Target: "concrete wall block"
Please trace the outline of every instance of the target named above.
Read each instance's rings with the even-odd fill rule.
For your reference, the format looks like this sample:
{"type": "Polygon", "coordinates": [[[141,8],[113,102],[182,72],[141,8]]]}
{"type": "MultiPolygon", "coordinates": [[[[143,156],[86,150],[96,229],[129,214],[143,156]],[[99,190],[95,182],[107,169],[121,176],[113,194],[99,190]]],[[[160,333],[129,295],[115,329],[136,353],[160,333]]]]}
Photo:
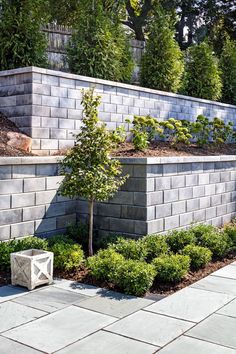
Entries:
{"type": "Polygon", "coordinates": [[[76,224],[76,213],[74,213],[69,215],[59,216],[57,217],[56,228],[58,229],[62,229],[68,227],[69,225],[73,225],[76,224]]]}
{"type": "Polygon", "coordinates": [[[193,189],[193,198],[200,197],[206,196],[205,195],[205,187],[203,186],[194,186],[193,189]]]}
{"type": "MultiPolygon", "coordinates": [[[[32,112],[29,112],[29,114],[21,114],[24,115],[30,115],[32,114],[33,116],[50,117],[51,112],[51,108],[48,106],[33,105],[32,108],[32,112]]],[[[25,107],[27,107],[26,105],[25,107]]]]}
{"type": "Polygon", "coordinates": [[[10,225],[5,225],[7,226],[1,226],[0,229],[0,241],[5,241],[10,239],[10,225]]]}
{"type": "Polygon", "coordinates": [[[203,174],[199,174],[199,185],[207,185],[211,182],[209,182],[210,177],[209,173],[205,173],[203,174]]]}
{"type": "Polygon", "coordinates": [[[131,219],[126,219],[110,218],[110,230],[112,231],[128,233],[134,233],[134,231],[135,221],[131,219]]]}
{"type": "Polygon", "coordinates": [[[210,173],[210,183],[219,183],[220,181],[220,173],[218,172],[214,172],[216,173],[210,173]]]}
{"type": "Polygon", "coordinates": [[[216,194],[216,185],[212,184],[213,185],[206,185],[204,186],[205,190],[205,196],[212,195],[216,194]]]}
{"type": "Polygon", "coordinates": [[[175,176],[171,177],[171,184],[172,188],[178,188],[185,187],[185,176],[183,175],[179,175],[181,176],[175,176]]]}
{"type": "MultiPolygon", "coordinates": [[[[148,165],[146,166],[147,178],[154,177],[159,177],[163,175],[163,165],[148,165]]],[[[170,182],[170,178],[168,177],[164,177],[167,178],[170,182]]]]}
{"type": "Polygon", "coordinates": [[[181,164],[182,163],[178,164],[177,165],[177,170],[178,174],[191,174],[192,172],[192,164],[190,163],[185,163],[181,164]]]}
{"type": "MultiPolygon", "coordinates": [[[[42,117],[41,120],[41,126],[44,128],[58,128],[59,122],[58,118],[46,117],[42,117]]],[[[49,136],[41,136],[41,138],[46,138],[49,136]]]]}
{"type": "Polygon", "coordinates": [[[0,166],[0,180],[9,179],[11,178],[11,171],[12,167],[10,166],[0,166]]]}
{"type": "Polygon", "coordinates": [[[202,199],[189,199],[191,200],[187,200],[187,212],[198,210],[200,207],[200,200],[202,199]]]}
{"type": "Polygon", "coordinates": [[[227,207],[226,211],[227,209],[227,213],[231,213],[236,211],[236,203],[234,202],[230,203],[228,203],[226,209],[227,207]]]}
{"type": "Polygon", "coordinates": [[[59,128],[62,129],[74,129],[75,127],[75,121],[71,119],[59,119],[59,128]]]}
{"type": "Polygon", "coordinates": [[[155,219],[155,207],[144,207],[132,206],[122,205],[121,210],[121,218],[128,219],[139,220],[143,220],[143,221],[155,219]]]}
{"type": "Polygon", "coordinates": [[[59,77],[51,75],[43,74],[42,75],[42,83],[47,84],[49,84],[51,86],[59,86],[59,77]]]}
{"type": "Polygon", "coordinates": [[[134,205],[139,206],[147,206],[147,193],[143,192],[134,192],[133,195],[134,205]]]}
{"type": "Polygon", "coordinates": [[[147,222],[147,234],[149,235],[159,233],[164,231],[164,220],[162,219],[158,219],[160,220],[152,220],[147,222]]]}
{"type": "Polygon", "coordinates": [[[225,191],[228,192],[235,191],[236,187],[236,181],[232,181],[230,182],[225,182],[225,191]]]}
{"type": "Polygon", "coordinates": [[[45,216],[46,218],[51,217],[53,217],[61,215],[65,215],[66,211],[65,210],[65,206],[66,202],[57,202],[59,203],[47,204],[46,205],[46,211],[45,216]]]}
{"type": "Polygon", "coordinates": [[[72,94],[72,92],[71,91],[79,92],[80,91],[73,90],[68,90],[67,88],[63,87],[61,87],[51,86],[51,96],[56,97],[67,97],[67,96],[70,98],[76,98],[74,97],[70,97],[72,94]]]}
{"type": "Polygon", "coordinates": [[[181,214],[186,212],[186,201],[178,201],[180,202],[176,202],[172,203],[172,215],[176,215],[181,214]]]}
{"type": "Polygon", "coordinates": [[[14,193],[18,193],[23,191],[23,180],[21,179],[19,180],[0,180],[0,195],[5,195],[6,193],[6,192],[10,194],[14,193]]]}
{"type": "Polygon", "coordinates": [[[205,209],[210,207],[211,205],[211,199],[208,195],[207,197],[204,197],[200,198],[200,209],[206,208],[205,209]]]}
{"type": "Polygon", "coordinates": [[[33,95],[34,94],[39,94],[49,96],[51,93],[51,86],[46,84],[37,83],[33,83],[32,88],[33,95]]]}
{"type": "Polygon", "coordinates": [[[191,175],[186,175],[186,186],[194,186],[198,185],[198,176],[197,174],[193,174],[191,175]]]}
{"type": "Polygon", "coordinates": [[[214,162],[208,162],[203,164],[203,168],[204,172],[209,172],[207,173],[211,172],[214,172],[214,165],[215,167],[214,162]]]}
{"type": "Polygon", "coordinates": [[[133,205],[134,203],[134,194],[133,192],[123,191],[118,191],[118,192],[113,198],[109,200],[109,203],[114,204],[114,203],[116,204],[133,205]]]}
{"type": "Polygon", "coordinates": [[[206,210],[204,209],[202,210],[194,211],[193,214],[193,221],[196,222],[201,222],[206,220],[206,210]]]}
{"type": "Polygon", "coordinates": [[[123,96],[122,100],[122,104],[125,105],[130,106],[128,107],[133,107],[134,105],[134,98],[132,97],[127,96],[123,96]]]}
{"type": "Polygon", "coordinates": [[[52,176],[57,176],[58,174],[58,165],[56,164],[39,164],[41,165],[36,165],[36,175],[39,176],[47,176],[45,177],[52,176]]]}
{"type": "Polygon", "coordinates": [[[12,209],[8,210],[4,210],[0,211],[0,225],[3,225],[17,223],[22,221],[22,209],[12,209]]]}
{"type": "Polygon", "coordinates": [[[215,195],[211,196],[211,206],[216,206],[221,204],[222,202],[222,197],[219,193],[219,195],[215,195]]]}
{"type": "Polygon", "coordinates": [[[179,200],[182,200],[189,199],[193,198],[193,188],[195,187],[187,187],[185,188],[180,188],[179,191],[179,200]]]}
{"type": "Polygon", "coordinates": [[[65,108],[61,108],[51,107],[50,115],[51,117],[60,118],[67,118],[67,109],[65,108]]]}
{"type": "Polygon", "coordinates": [[[232,197],[230,192],[229,192],[222,194],[222,204],[226,204],[231,202],[231,199],[232,197]]]}
{"type": "Polygon", "coordinates": [[[46,188],[47,190],[58,189],[60,185],[64,178],[64,176],[51,176],[46,178],[46,188]]]}
{"type": "Polygon", "coordinates": [[[206,211],[206,220],[208,220],[216,217],[216,207],[209,207],[211,208],[207,208],[206,211]]]}
{"type": "Polygon", "coordinates": [[[220,205],[216,207],[217,211],[217,216],[225,215],[227,212],[227,206],[225,203],[224,205],[220,205]]]}
{"type": "Polygon", "coordinates": [[[150,222],[145,221],[141,221],[135,220],[134,223],[134,233],[137,235],[143,235],[141,236],[149,234],[148,231],[148,223],[152,223],[154,221],[148,221],[150,222]]]}
{"type": "MultiPolygon", "coordinates": [[[[14,98],[14,100],[10,105],[29,105],[33,103],[33,99],[33,98],[32,94],[25,94],[23,95],[17,95],[16,97],[8,97],[9,100],[9,98],[13,99],[14,98]],[[14,103],[15,101],[15,104],[14,103]]],[[[36,102],[34,102],[36,104],[41,104],[41,95],[34,96],[36,96],[35,98],[36,102]],[[37,96],[37,100],[36,98],[37,96]]],[[[0,97],[0,105],[1,103],[2,97],[1,99],[0,97]]],[[[7,99],[6,97],[5,99],[7,99]]]]}
{"type": "Polygon", "coordinates": [[[146,177],[147,175],[147,166],[145,165],[134,165],[133,168],[133,177],[139,177],[137,178],[146,177]]]}
{"type": "Polygon", "coordinates": [[[216,189],[216,194],[222,193],[221,194],[225,192],[226,191],[226,187],[225,183],[218,183],[215,185],[216,189]]]}
{"type": "Polygon", "coordinates": [[[56,202],[56,198],[57,192],[56,190],[51,190],[53,191],[46,191],[36,192],[36,205],[38,205],[52,203],[56,202]]]}
{"type": "Polygon", "coordinates": [[[23,222],[16,224],[12,224],[11,227],[11,238],[21,237],[26,236],[30,236],[34,234],[34,221],[30,221],[28,222],[23,222]]]}
{"type": "Polygon", "coordinates": [[[211,224],[216,227],[218,227],[222,226],[223,222],[222,218],[223,219],[220,215],[219,217],[217,217],[211,220],[211,224]]]}
{"type": "Polygon", "coordinates": [[[230,174],[230,180],[232,181],[236,181],[236,171],[231,171],[230,174]]]}
{"type": "Polygon", "coordinates": [[[192,174],[198,174],[203,173],[203,163],[199,162],[196,162],[191,164],[192,174]]]}
{"type": "Polygon", "coordinates": [[[156,191],[161,190],[169,190],[171,187],[171,177],[159,177],[155,179],[155,189],[156,191]]]}
{"type": "Polygon", "coordinates": [[[104,112],[115,113],[123,113],[121,112],[117,112],[117,108],[116,110],[117,106],[115,104],[105,103],[104,104],[104,112]]]}
{"type": "Polygon", "coordinates": [[[180,226],[185,226],[190,225],[193,221],[193,212],[190,212],[182,214],[180,216],[180,226]]]}
{"type": "Polygon", "coordinates": [[[173,189],[169,190],[164,190],[164,203],[167,203],[177,201],[179,200],[179,190],[177,189],[173,189]]]}
{"type": "Polygon", "coordinates": [[[128,178],[128,179],[122,187],[123,192],[124,191],[143,192],[154,191],[154,179],[136,178],[128,178]]]}
{"type": "Polygon", "coordinates": [[[46,96],[42,96],[42,104],[43,106],[54,107],[59,107],[59,99],[58,97],[46,96]]]}
{"type": "Polygon", "coordinates": [[[146,196],[147,206],[154,205],[158,205],[163,203],[163,195],[164,195],[163,191],[159,191],[155,192],[147,193],[146,196]]]}
{"type": "Polygon", "coordinates": [[[231,172],[229,171],[224,171],[226,172],[221,172],[220,175],[220,181],[223,182],[227,182],[231,180],[231,172]]]}
{"type": "Polygon", "coordinates": [[[10,195],[1,195],[0,200],[0,210],[6,209],[10,209],[11,202],[11,198],[10,195]]]}
{"type": "Polygon", "coordinates": [[[75,89],[75,88],[77,84],[76,80],[72,79],[64,78],[60,77],[60,81],[59,86],[61,87],[65,87],[71,89],[75,89]]]}
{"type": "MultiPolygon", "coordinates": [[[[16,98],[15,96],[11,96],[9,97],[0,97],[0,107],[9,107],[16,106],[16,98]]],[[[20,104],[18,100],[18,105],[20,104]]],[[[21,103],[22,106],[24,104],[22,103],[21,103]]],[[[23,102],[23,100],[21,101],[23,102]]]]}
{"type": "Polygon", "coordinates": [[[156,213],[156,219],[164,218],[172,215],[172,208],[171,203],[168,204],[158,205],[155,207],[156,213]]]}
{"type": "Polygon", "coordinates": [[[35,139],[39,138],[40,139],[48,139],[49,137],[49,128],[31,128],[31,137],[35,139]]]}
{"type": "MultiPolygon", "coordinates": [[[[81,105],[77,105],[76,102],[76,100],[74,99],[66,98],[62,98],[61,96],[60,101],[60,106],[61,108],[74,109],[81,109],[81,105]]],[[[80,103],[80,99],[78,102],[80,103]]]]}
{"type": "Polygon", "coordinates": [[[48,218],[46,219],[44,218],[40,220],[36,220],[35,223],[35,235],[39,235],[49,231],[52,231],[57,229],[57,223],[56,225],[57,220],[55,216],[54,218],[48,218]]]}
{"type": "Polygon", "coordinates": [[[58,140],[54,139],[55,140],[51,139],[42,139],[41,142],[41,149],[44,150],[58,150],[59,146],[58,144],[58,140]]]}
{"type": "Polygon", "coordinates": [[[43,205],[41,206],[33,206],[25,208],[23,208],[23,221],[27,221],[41,219],[45,217],[45,206],[43,205]]]}
{"type": "Polygon", "coordinates": [[[123,103],[122,98],[124,98],[120,95],[108,95],[106,96],[110,96],[110,103],[120,105],[124,104],[123,103]]]}
{"type": "Polygon", "coordinates": [[[29,206],[34,206],[35,204],[35,193],[22,193],[20,194],[13,194],[12,197],[12,208],[17,208],[29,206]]]}
{"type": "Polygon", "coordinates": [[[166,231],[174,229],[180,226],[180,219],[179,215],[175,215],[175,216],[166,217],[164,220],[164,230],[166,230],[166,231]]]}
{"type": "MultiPolygon", "coordinates": [[[[125,208],[122,211],[123,212],[125,213],[125,209],[128,206],[123,206],[114,204],[112,205],[104,203],[99,203],[97,209],[97,214],[100,216],[104,216],[119,217],[117,218],[122,217],[121,214],[122,214],[121,212],[121,208],[125,208]]],[[[124,216],[125,218],[127,217],[125,216],[124,216]]]]}
{"type": "Polygon", "coordinates": [[[164,164],[163,167],[163,174],[164,176],[173,175],[177,174],[177,164],[164,164]]]}

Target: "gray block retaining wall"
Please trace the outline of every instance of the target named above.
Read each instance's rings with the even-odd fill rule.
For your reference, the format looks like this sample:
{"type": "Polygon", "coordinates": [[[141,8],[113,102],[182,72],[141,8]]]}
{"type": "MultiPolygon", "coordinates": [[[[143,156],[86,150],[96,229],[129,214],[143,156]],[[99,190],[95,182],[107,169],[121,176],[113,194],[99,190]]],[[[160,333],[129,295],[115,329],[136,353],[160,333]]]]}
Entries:
{"type": "Polygon", "coordinates": [[[151,115],[159,119],[172,118],[194,120],[199,114],[203,114],[210,118],[216,117],[232,121],[236,127],[236,106],[158,91],[131,85],[96,79],[50,70],[33,67],[25,68],[0,72],[0,109],[26,133],[33,138],[33,150],[36,154],[47,155],[55,153],[59,149],[63,149],[74,144],[74,135],[80,130],[82,113],[81,98],[81,89],[95,86],[97,91],[102,97],[102,103],[99,109],[100,118],[106,123],[109,129],[114,129],[118,126],[124,125],[128,131],[131,126],[124,122],[127,117],[133,119],[133,115],[151,115]]]}
{"type": "MultiPolygon", "coordinates": [[[[178,228],[185,228],[196,222],[208,223],[219,226],[229,221],[236,216],[236,156],[216,156],[214,157],[175,157],[153,158],[122,158],[123,170],[131,176],[113,199],[106,203],[99,203],[95,205],[95,225],[101,235],[106,235],[111,233],[132,235],[137,237],[147,234],[166,232],[178,228]]],[[[80,200],[71,200],[57,195],[59,184],[63,177],[58,176],[58,165],[59,159],[55,157],[0,157],[0,240],[6,240],[31,235],[45,235],[63,232],[68,224],[88,220],[88,205],[86,201],[80,200]]]]}

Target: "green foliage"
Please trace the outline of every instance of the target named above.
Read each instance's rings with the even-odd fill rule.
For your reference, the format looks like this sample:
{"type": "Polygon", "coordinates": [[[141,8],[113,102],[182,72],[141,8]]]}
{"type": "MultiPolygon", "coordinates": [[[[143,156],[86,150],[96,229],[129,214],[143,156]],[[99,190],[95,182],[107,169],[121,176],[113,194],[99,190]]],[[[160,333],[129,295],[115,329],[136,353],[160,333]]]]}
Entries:
{"type": "Polygon", "coordinates": [[[51,247],[58,243],[64,243],[73,244],[75,243],[73,239],[68,235],[57,235],[47,238],[48,247],[50,248],[51,247]]]}
{"type": "Polygon", "coordinates": [[[190,135],[190,131],[189,124],[184,120],[177,120],[173,118],[169,118],[168,120],[160,122],[160,125],[164,128],[164,132],[163,134],[166,140],[170,142],[172,146],[173,145],[176,145],[178,143],[183,143],[187,145],[189,144],[189,141],[192,137],[191,133],[190,135]]]}
{"type": "Polygon", "coordinates": [[[180,251],[186,246],[192,244],[196,244],[196,238],[193,232],[192,233],[192,229],[187,229],[189,230],[175,230],[170,233],[166,236],[166,241],[169,246],[171,251],[175,253],[179,252],[180,251]]]}
{"type": "Polygon", "coordinates": [[[182,278],[186,276],[189,270],[190,266],[190,260],[189,256],[181,255],[163,255],[154,259],[152,264],[153,264],[157,272],[157,280],[159,280],[163,282],[175,282],[173,283],[179,282],[182,278]]]}
{"type": "Polygon", "coordinates": [[[137,261],[131,260],[126,260],[122,262],[120,266],[115,273],[114,279],[114,283],[126,293],[131,295],[140,296],[144,295],[147,291],[152,286],[156,273],[154,266],[150,264],[143,262],[137,261]]]}
{"type": "Polygon", "coordinates": [[[220,66],[222,73],[222,81],[223,85],[222,94],[222,101],[226,103],[232,104],[236,104],[236,46],[235,41],[231,40],[227,37],[224,43],[224,44],[220,59],[220,66]]]}
{"type": "Polygon", "coordinates": [[[222,119],[216,118],[215,117],[211,123],[212,129],[212,139],[213,143],[218,144],[224,144],[231,141],[233,137],[233,123],[231,122],[225,123],[222,119]]]}
{"type": "Polygon", "coordinates": [[[212,257],[212,253],[208,248],[195,245],[191,245],[188,245],[183,249],[182,254],[190,257],[191,262],[190,266],[192,270],[197,270],[205,266],[211,261],[212,257]]]}
{"type": "Polygon", "coordinates": [[[208,118],[202,115],[199,115],[197,118],[196,122],[193,122],[191,125],[191,130],[194,140],[196,140],[197,145],[201,147],[209,143],[209,140],[211,131],[211,127],[210,122],[208,118]]]}
{"type": "Polygon", "coordinates": [[[206,43],[204,42],[200,44],[192,46],[187,50],[186,67],[185,71],[184,88],[184,93],[191,96],[212,100],[220,100],[221,97],[222,85],[220,72],[217,61],[213,53],[211,47],[206,43]]]}
{"type": "Polygon", "coordinates": [[[68,270],[68,271],[80,266],[84,260],[84,254],[82,248],[77,244],[72,244],[71,242],[67,243],[66,241],[61,241],[59,242],[55,242],[53,246],[49,249],[54,253],[54,267],[58,269],[64,270],[68,270]]]}
{"type": "Polygon", "coordinates": [[[169,251],[169,246],[167,245],[166,238],[165,236],[157,235],[149,235],[142,238],[141,242],[143,243],[145,247],[147,252],[147,256],[146,257],[148,261],[151,261],[152,259],[157,257],[161,255],[162,254],[167,254],[169,251]]]}
{"type": "Polygon", "coordinates": [[[118,253],[124,256],[124,258],[129,259],[137,260],[144,261],[147,255],[147,251],[145,246],[143,242],[130,239],[120,238],[119,238],[116,243],[112,244],[110,247],[112,248],[118,253]]]}
{"type": "Polygon", "coordinates": [[[4,70],[30,66],[38,66],[43,67],[47,66],[47,59],[46,55],[47,41],[44,33],[41,32],[40,27],[46,19],[44,8],[45,6],[45,2],[41,0],[29,0],[25,1],[19,0],[9,1],[11,0],[1,0],[0,3],[1,8],[0,19],[0,69],[4,70]]]}
{"type": "Polygon", "coordinates": [[[218,230],[217,228],[211,225],[203,224],[199,224],[197,225],[196,225],[191,228],[191,232],[194,233],[195,236],[198,242],[199,242],[204,234],[212,233],[216,233],[218,230]]]}
{"type": "Polygon", "coordinates": [[[98,107],[100,104],[100,96],[94,96],[94,89],[83,92],[82,104],[84,108],[83,113],[81,132],[76,137],[76,144],[68,153],[63,160],[61,166],[61,174],[65,176],[59,190],[62,195],[72,198],[79,197],[83,197],[89,200],[90,206],[89,239],[89,256],[93,253],[92,247],[93,213],[93,205],[94,201],[105,201],[113,196],[118,190],[120,186],[124,183],[128,176],[121,176],[122,171],[120,162],[116,159],[110,159],[110,152],[117,147],[117,140],[111,132],[107,130],[105,125],[100,122],[98,116],[98,107]]]}
{"type": "Polygon", "coordinates": [[[165,15],[156,13],[154,19],[151,24],[144,54],[142,58],[141,67],[141,85],[147,87],[166,91],[177,92],[181,85],[181,81],[184,69],[182,53],[177,43],[174,38],[174,29],[171,28],[170,19],[165,15]]]}
{"type": "Polygon", "coordinates": [[[236,249],[236,226],[234,225],[226,225],[224,229],[224,231],[228,236],[231,241],[233,249],[236,249]]]}
{"type": "Polygon", "coordinates": [[[10,268],[10,254],[14,252],[17,252],[33,248],[34,249],[41,249],[46,250],[48,249],[48,245],[47,240],[35,237],[29,237],[19,240],[12,240],[8,242],[0,242],[0,269],[6,269],[10,268]]]}
{"type": "Polygon", "coordinates": [[[80,18],[76,25],[76,29],[68,46],[67,51],[67,59],[71,72],[82,75],[116,81],[129,82],[131,77],[134,66],[128,39],[122,26],[116,17],[105,11],[101,1],[92,2],[85,0],[80,0],[78,6],[80,14],[80,18]]]}
{"type": "Polygon", "coordinates": [[[112,281],[114,278],[115,274],[118,270],[124,260],[124,257],[120,254],[116,252],[113,249],[109,248],[108,249],[97,251],[99,252],[95,255],[87,259],[87,264],[91,271],[91,273],[96,279],[104,281],[104,280],[108,281],[112,281]]]}
{"type": "Polygon", "coordinates": [[[218,232],[214,232],[204,233],[201,237],[199,243],[201,246],[206,247],[211,250],[214,257],[220,257],[220,258],[226,255],[229,251],[232,245],[229,237],[226,233],[217,231],[218,232]]]}

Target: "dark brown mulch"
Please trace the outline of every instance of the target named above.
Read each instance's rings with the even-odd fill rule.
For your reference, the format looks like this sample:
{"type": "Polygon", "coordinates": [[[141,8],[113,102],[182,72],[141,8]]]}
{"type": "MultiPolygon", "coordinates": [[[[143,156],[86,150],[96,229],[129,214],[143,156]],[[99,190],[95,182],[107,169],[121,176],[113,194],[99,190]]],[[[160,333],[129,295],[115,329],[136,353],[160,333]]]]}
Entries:
{"type": "Polygon", "coordinates": [[[10,284],[11,280],[11,276],[9,271],[1,271],[0,269],[0,287],[5,285],[10,284]]]}
{"type": "Polygon", "coordinates": [[[166,142],[157,142],[150,144],[149,148],[144,151],[139,151],[135,150],[133,144],[128,142],[121,144],[117,150],[113,152],[112,156],[123,157],[150,157],[187,156],[198,156],[227,155],[236,155],[236,143],[232,144],[226,144],[221,146],[219,145],[217,146],[213,144],[209,144],[208,146],[201,148],[194,144],[187,145],[179,144],[175,147],[170,145],[170,143],[166,142]]]}
{"type": "Polygon", "coordinates": [[[32,154],[22,150],[14,148],[8,145],[7,144],[8,139],[7,137],[7,133],[10,132],[16,132],[20,133],[21,132],[18,127],[3,114],[0,111],[0,156],[32,156],[32,154]]]}

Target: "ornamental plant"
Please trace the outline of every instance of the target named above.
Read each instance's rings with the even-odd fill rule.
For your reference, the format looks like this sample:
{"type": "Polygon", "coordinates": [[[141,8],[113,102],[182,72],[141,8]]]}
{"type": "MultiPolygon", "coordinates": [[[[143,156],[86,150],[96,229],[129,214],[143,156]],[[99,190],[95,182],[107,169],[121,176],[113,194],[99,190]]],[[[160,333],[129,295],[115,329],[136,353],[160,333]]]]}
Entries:
{"type": "Polygon", "coordinates": [[[1,9],[0,14],[0,69],[3,70],[29,66],[38,66],[43,67],[47,66],[47,55],[46,57],[47,40],[45,34],[41,32],[41,25],[47,21],[44,9],[46,3],[42,0],[26,0],[28,1],[16,0],[12,1],[8,0],[1,0],[0,5],[1,9]]]}
{"type": "Polygon", "coordinates": [[[186,255],[190,257],[191,262],[190,266],[192,270],[197,270],[204,267],[211,261],[212,257],[212,253],[208,248],[190,244],[190,245],[185,246],[185,247],[182,252],[183,255],[186,255]]]}
{"type": "Polygon", "coordinates": [[[209,143],[209,139],[211,131],[211,127],[210,122],[208,118],[202,115],[199,115],[196,121],[192,123],[191,128],[191,132],[197,145],[200,147],[201,147],[209,143]]]}
{"type": "Polygon", "coordinates": [[[120,186],[124,183],[128,176],[121,176],[122,172],[121,165],[118,160],[110,158],[110,152],[117,147],[117,140],[112,133],[107,130],[105,125],[100,122],[98,116],[98,107],[101,101],[101,97],[94,95],[94,88],[83,92],[82,102],[83,108],[82,126],[81,131],[76,137],[75,145],[67,154],[63,160],[61,166],[61,174],[65,176],[59,190],[60,194],[71,198],[82,197],[88,200],[89,204],[89,243],[88,247],[89,255],[93,255],[93,211],[95,201],[105,201],[112,197],[118,190],[120,186]]]}
{"type": "Polygon", "coordinates": [[[189,256],[176,254],[177,255],[162,255],[154,259],[152,264],[153,264],[156,270],[157,274],[157,280],[159,280],[163,282],[174,282],[174,283],[178,282],[187,275],[188,272],[190,267],[190,260],[189,256]]]}
{"type": "Polygon", "coordinates": [[[185,71],[184,86],[184,93],[191,96],[202,98],[210,100],[220,100],[222,93],[222,89],[221,74],[216,57],[214,55],[211,46],[205,42],[200,43],[202,44],[195,45],[191,47],[187,50],[186,59],[185,71]]]}
{"type": "Polygon", "coordinates": [[[231,122],[225,123],[222,119],[216,118],[215,117],[211,123],[212,131],[212,139],[213,143],[218,144],[223,144],[231,141],[234,135],[233,128],[233,123],[231,122]]]}
{"type": "Polygon", "coordinates": [[[159,8],[153,17],[153,19],[148,32],[149,32],[146,44],[146,48],[141,63],[141,85],[147,87],[166,91],[177,92],[181,85],[181,81],[184,69],[183,56],[178,44],[175,40],[175,30],[170,21],[170,18],[166,15],[160,12],[159,8]]]}
{"type": "Polygon", "coordinates": [[[67,59],[71,72],[82,75],[116,81],[126,82],[130,81],[134,66],[128,38],[123,27],[116,16],[106,10],[105,6],[103,1],[96,1],[80,0],[77,7],[80,15],[79,20],[75,26],[75,30],[69,43],[67,50],[67,59]]]}
{"type": "Polygon", "coordinates": [[[163,134],[166,140],[170,142],[171,145],[175,145],[179,143],[183,143],[187,145],[191,142],[189,140],[193,137],[190,133],[190,131],[189,126],[185,120],[181,121],[182,120],[177,120],[173,118],[169,118],[168,120],[160,122],[160,125],[164,128],[164,132],[163,134]]]}

